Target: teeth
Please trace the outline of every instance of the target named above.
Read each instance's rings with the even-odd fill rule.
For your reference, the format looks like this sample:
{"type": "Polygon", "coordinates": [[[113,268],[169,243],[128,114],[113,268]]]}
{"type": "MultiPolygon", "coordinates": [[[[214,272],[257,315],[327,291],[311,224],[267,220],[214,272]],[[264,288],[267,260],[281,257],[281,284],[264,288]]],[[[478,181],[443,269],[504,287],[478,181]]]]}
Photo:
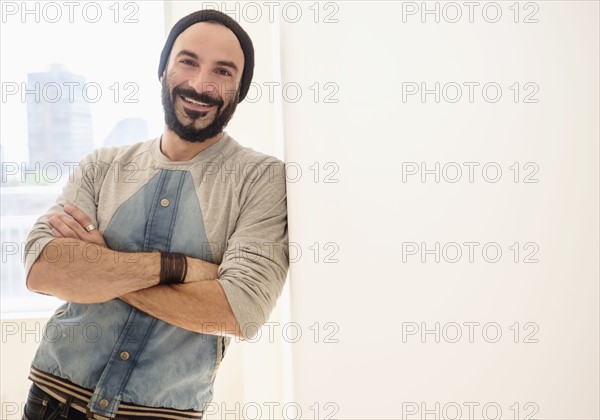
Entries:
{"type": "Polygon", "coordinates": [[[199,105],[205,106],[209,106],[210,105],[202,102],[201,102],[193,100],[184,96],[181,97],[188,102],[193,103],[199,105]]]}

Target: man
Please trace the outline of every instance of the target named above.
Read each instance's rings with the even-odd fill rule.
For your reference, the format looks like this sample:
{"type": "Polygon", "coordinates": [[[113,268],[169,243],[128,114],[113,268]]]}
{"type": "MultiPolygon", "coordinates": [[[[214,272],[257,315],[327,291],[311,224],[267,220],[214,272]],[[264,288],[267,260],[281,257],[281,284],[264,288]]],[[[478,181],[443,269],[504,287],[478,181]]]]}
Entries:
{"type": "Polygon", "coordinates": [[[198,11],[183,18],[172,28],[161,55],[159,68],[166,129],[160,138],[126,147],[97,150],[83,159],[54,206],[36,222],[26,244],[27,287],[33,291],[54,295],[66,301],[47,324],[60,333],[42,341],[31,366],[30,378],[34,382],[24,412],[24,419],[70,418],[140,418],[201,419],[203,406],[210,401],[216,372],[232,335],[245,338],[253,336],[268,317],[282,289],[288,268],[286,191],[281,161],[241,146],[223,130],[240,101],[244,99],[252,79],[254,62],[252,41],[236,21],[217,11],[198,11]]]}

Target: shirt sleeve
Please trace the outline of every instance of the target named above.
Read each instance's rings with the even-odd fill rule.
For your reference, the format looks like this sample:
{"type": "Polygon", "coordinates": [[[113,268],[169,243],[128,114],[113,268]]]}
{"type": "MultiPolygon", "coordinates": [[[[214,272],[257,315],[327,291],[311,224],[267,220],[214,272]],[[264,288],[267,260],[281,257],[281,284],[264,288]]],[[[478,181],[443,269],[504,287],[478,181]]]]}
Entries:
{"type": "Polygon", "coordinates": [[[253,182],[247,182],[248,186],[234,233],[230,237],[218,271],[219,280],[245,339],[252,338],[269,317],[283,288],[289,266],[286,183],[283,163],[274,158],[266,164],[259,166],[270,170],[260,170],[248,176],[253,182]]]}

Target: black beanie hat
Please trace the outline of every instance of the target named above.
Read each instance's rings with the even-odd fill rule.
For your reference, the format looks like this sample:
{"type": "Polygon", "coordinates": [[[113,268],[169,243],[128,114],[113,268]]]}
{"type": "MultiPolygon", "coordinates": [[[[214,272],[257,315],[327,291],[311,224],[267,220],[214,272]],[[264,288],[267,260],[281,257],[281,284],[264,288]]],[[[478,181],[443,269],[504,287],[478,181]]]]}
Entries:
{"type": "Polygon", "coordinates": [[[244,54],[244,66],[241,80],[240,93],[238,104],[244,99],[249,89],[252,80],[254,67],[254,51],[252,42],[249,36],[239,24],[233,19],[224,13],[210,9],[208,10],[200,10],[190,14],[180,19],[173,27],[170,32],[162,51],[158,71],[159,80],[165,69],[172,47],[177,37],[186,29],[194,24],[205,21],[216,21],[221,23],[231,30],[237,38],[240,44],[244,54]]]}

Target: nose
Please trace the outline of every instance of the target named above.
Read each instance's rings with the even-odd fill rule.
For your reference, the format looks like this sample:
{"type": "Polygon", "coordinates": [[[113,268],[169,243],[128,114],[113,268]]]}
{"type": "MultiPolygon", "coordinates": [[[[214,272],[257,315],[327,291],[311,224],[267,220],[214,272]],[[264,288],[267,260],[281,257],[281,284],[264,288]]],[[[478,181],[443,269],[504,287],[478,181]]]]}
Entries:
{"type": "Polygon", "coordinates": [[[194,75],[188,82],[190,87],[192,87],[196,92],[201,93],[207,93],[213,96],[219,97],[219,88],[218,84],[215,79],[214,75],[206,69],[199,69],[194,75]]]}

